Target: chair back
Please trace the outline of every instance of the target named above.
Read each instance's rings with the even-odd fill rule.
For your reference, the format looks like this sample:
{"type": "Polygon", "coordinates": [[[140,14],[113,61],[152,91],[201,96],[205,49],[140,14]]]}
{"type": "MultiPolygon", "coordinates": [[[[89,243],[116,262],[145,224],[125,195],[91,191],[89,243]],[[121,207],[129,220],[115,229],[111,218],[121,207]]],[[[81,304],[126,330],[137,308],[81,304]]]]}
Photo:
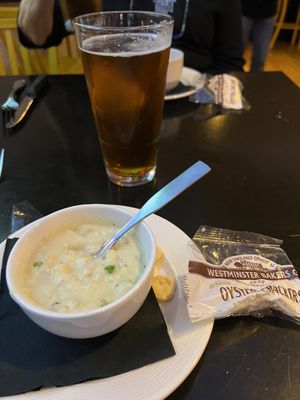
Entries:
{"type": "MultiPolygon", "coordinates": [[[[291,45],[295,45],[297,41],[299,35],[300,29],[300,4],[298,0],[298,9],[295,21],[291,22],[286,20],[287,12],[288,12],[289,0],[278,0],[277,7],[277,16],[275,25],[275,29],[269,47],[271,51],[275,44],[278,39],[281,30],[288,30],[292,31],[291,45]]],[[[298,42],[298,48],[300,48],[300,39],[298,42]]]]}

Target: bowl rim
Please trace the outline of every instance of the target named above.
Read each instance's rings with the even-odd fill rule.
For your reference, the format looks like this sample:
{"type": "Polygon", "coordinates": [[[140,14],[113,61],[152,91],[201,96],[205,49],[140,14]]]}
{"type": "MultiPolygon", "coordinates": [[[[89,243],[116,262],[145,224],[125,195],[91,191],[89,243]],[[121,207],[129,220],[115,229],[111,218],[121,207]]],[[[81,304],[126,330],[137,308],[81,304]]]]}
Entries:
{"type": "Polygon", "coordinates": [[[124,302],[128,299],[133,296],[136,291],[141,287],[145,280],[153,270],[156,254],[156,243],[154,235],[148,224],[144,220],[139,223],[146,231],[150,239],[150,258],[144,269],[142,274],[136,283],[125,294],[108,304],[91,310],[72,313],[64,313],[52,311],[43,308],[28,301],[20,292],[13,289],[12,266],[14,253],[16,253],[28,234],[32,233],[39,226],[45,223],[54,216],[75,209],[90,208],[94,207],[115,209],[122,214],[126,214],[130,217],[134,215],[132,211],[120,208],[115,204],[102,204],[92,203],[90,204],[81,204],[60,209],[51,213],[32,223],[30,227],[24,233],[14,246],[8,258],[5,273],[8,290],[11,297],[21,308],[30,313],[35,315],[54,320],[71,320],[94,316],[98,316],[119,307],[124,302]]]}

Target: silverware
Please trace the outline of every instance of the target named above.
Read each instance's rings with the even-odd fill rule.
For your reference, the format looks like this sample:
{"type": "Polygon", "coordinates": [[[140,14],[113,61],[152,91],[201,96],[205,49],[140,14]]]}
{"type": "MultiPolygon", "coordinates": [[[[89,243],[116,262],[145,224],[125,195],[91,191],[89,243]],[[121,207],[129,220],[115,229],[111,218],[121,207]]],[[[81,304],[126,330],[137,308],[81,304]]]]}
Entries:
{"type": "Polygon", "coordinates": [[[0,177],[1,179],[3,169],[4,159],[4,149],[3,147],[0,151],[0,177]]]}
{"type": "Polygon", "coordinates": [[[99,257],[107,250],[113,246],[126,232],[139,222],[151,214],[157,211],[166,205],[190,186],[204,176],[211,170],[209,166],[202,162],[198,161],[165,186],[149,199],[134,217],[133,217],[115,234],[109,239],[105,241],[97,252],[93,254],[93,257],[99,257]]]}
{"type": "Polygon", "coordinates": [[[19,106],[15,113],[10,120],[6,125],[6,127],[10,129],[10,128],[14,127],[22,121],[28,112],[34,101],[37,97],[46,82],[46,76],[44,75],[40,75],[30,84],[26,90],[25,96],[23,100],[21,101],[19,106]]]}
{"type": "Polygon", "coordinates": [[[22,79],[19,79],[13,82],[13,84],[12,89],[7,98],[5,102],[1,105],[2,113],[2,123],[3,133],[6,134],[7,132],[7,123],[12,119],[14,112],[19,106],[19,104],[17,100],[16,101],[17,96],[22,89],[26,86],[26,80],[22,79]]]}
{"type": "Polygon", "coordinates": [[[19,107],[19,103],[16,100],[16,96],[20,90],[24,88],[26,85],[26,80],[22,79],[19,79],[13,82],[13,84],[12,89],[8,96],[8,97],[5,102],[1,105],[2,110],[7,111],[14,111],[19,107]]]}

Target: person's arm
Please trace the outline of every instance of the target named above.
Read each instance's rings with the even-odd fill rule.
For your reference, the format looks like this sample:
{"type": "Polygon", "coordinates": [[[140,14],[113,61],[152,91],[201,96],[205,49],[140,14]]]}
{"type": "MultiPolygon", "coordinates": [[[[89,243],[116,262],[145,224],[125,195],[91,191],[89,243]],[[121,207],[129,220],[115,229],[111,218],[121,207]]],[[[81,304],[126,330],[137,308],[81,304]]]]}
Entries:
{"type": "Polygon", "coordinates": [[[32,48],[45,48],[59,45],[64,37],[68,34],[65,29],[64,22],[59,5],[57,0],[21,0],[19,8],[18,21],[18,26],[19,40],[25,47],[32,48]]]}
{"type": "Polygon", "coordinates": [[[213,66],[210,72],[214,74],[221,73],[225,73],[233,71],[242,71],[244,63],[243,54],[242,36],[241,17],[241,5],[240,0],[224,0],[219,12],[216,16],[215,25],[215,30],[212,60],[213,58],[213,66]]]}

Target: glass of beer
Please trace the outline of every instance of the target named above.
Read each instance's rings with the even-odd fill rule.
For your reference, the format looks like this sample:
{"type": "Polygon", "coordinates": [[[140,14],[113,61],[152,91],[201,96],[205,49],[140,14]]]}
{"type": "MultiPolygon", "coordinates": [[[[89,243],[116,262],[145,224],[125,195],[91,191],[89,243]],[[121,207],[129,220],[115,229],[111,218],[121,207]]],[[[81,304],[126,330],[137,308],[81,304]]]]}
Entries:
{"type": "Polygon", "coordinates": [[[78,46],[81,51],[85,75],[98,135],[108,178],[113,182],[121,186],[137,186],[151,181],[155,175],[157,162],[158,144],[163,108],[167,69],[173,28],[173,18],[167,15],[156,13],[131,11],[121,12],[117,11],[96,13],[79,16],[74,19],[74,23],[78,46]]]}

